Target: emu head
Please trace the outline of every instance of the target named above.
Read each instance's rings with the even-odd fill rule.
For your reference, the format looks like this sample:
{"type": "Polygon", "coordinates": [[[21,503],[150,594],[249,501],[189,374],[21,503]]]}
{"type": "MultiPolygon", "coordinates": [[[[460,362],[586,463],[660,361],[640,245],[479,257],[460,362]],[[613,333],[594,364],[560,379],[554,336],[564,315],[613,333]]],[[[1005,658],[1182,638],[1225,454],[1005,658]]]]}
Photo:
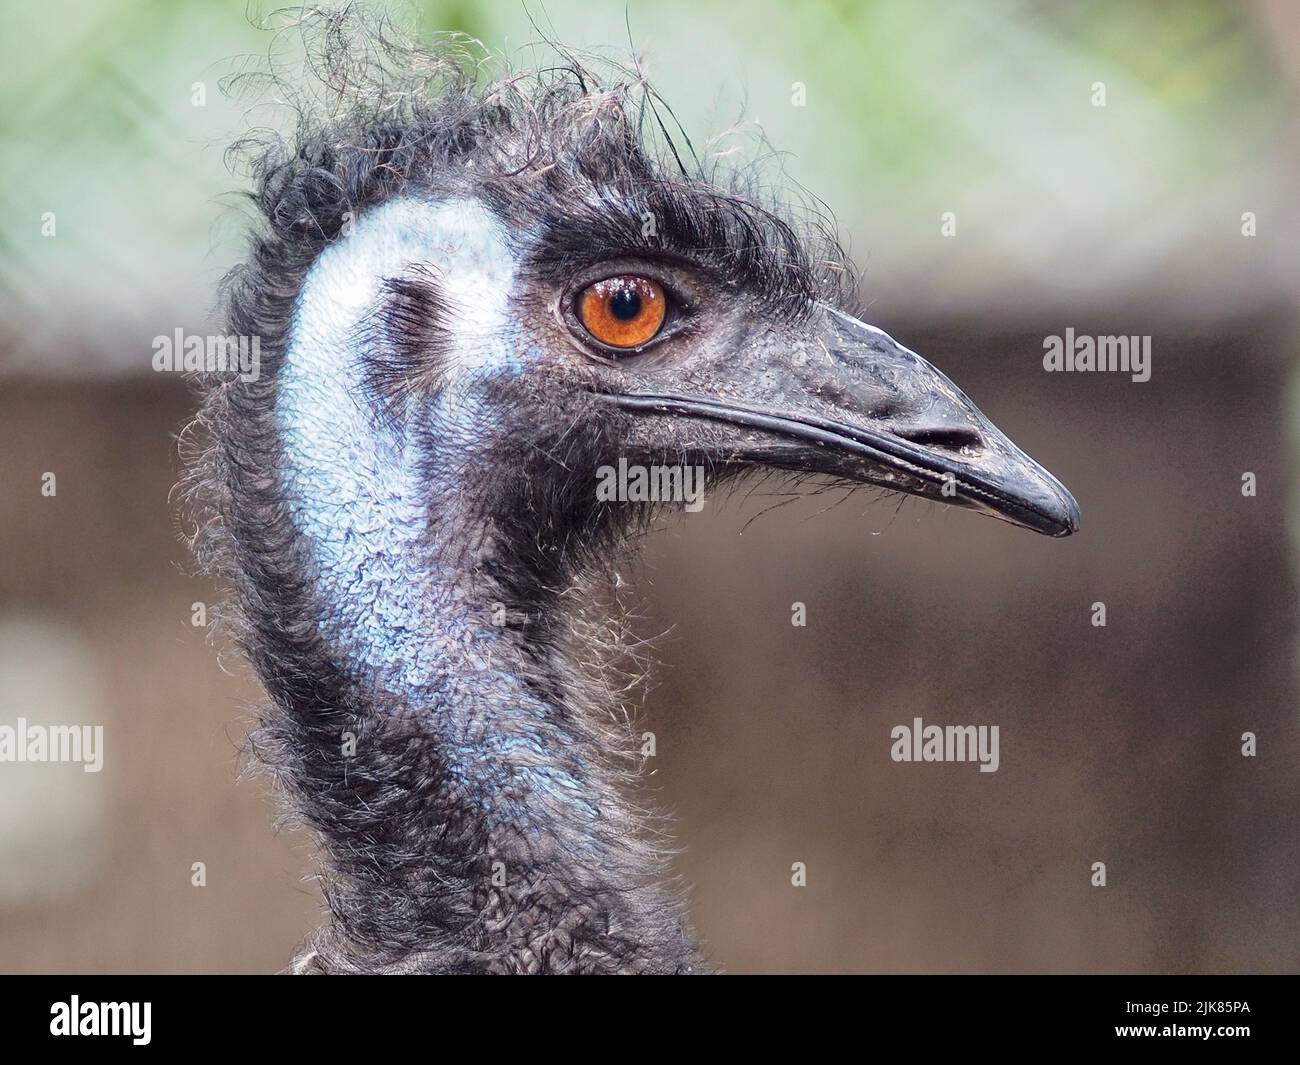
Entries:
{"type": "Polygon", "coordinates": [[[847,268],[835,244],[810,239],[736,187],[678,162],[665,164],[645,145],[643,86],[594,89],[579,70],[532,79],[515,78],[478,91],[463,84],[407,105],[409,113],[358,116],[306,136],[294,155],[263,164],[261,201],[273,229],[234,288],[235,330],[270,337],[270,374],[296,495],[323,497],[303,522],[328,529],[341,494],[422,504],[457,501],[511,533],[518,550],[570,552],[596,540],[618,506],[595,498],[596,471],[620,458],[647,464],[700,464],[712,480],[759,467],[818,474],[971,507],[1041,533],[1062,537],[1077,529],[1080,511],[1064,487],[995,428],[956,386],[920,356],[848,313],[847,268]]]}

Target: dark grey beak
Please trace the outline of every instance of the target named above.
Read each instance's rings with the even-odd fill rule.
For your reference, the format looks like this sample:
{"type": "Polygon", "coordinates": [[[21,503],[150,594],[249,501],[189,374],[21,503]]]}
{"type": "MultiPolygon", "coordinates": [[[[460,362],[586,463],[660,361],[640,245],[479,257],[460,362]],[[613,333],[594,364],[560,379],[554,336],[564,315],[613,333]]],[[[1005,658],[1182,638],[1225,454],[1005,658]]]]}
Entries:
{"type": "Polygon", "coordinates": [[[625,409],[710,420],[743,429],[746,443],[737,448],[736,459],[805,472],[818,472],[977,509],[1017,525],[1052,536],[1068,536],[1080,527],[1079,505],[1061,483],[1002,434],[943,373],[881,331],[829,308],[817,309],[810,342],[771,349],[721,368],[708,386],[679,395],[648,391],[609,397],[625,409]]]}

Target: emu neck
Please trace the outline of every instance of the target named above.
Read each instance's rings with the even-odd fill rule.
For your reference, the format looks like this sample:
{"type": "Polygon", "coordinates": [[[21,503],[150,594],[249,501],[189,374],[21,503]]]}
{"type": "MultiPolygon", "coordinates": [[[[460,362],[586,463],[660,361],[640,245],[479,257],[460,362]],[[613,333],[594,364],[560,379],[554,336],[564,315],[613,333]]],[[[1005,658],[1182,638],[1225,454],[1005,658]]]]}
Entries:
{"type": "MultiPolygon", "coordinates": [[[[528,602],[506,602],[496,572],[515,563],[499,543],[483,478],[480,427],[490,415],[473,392],[444,392],[399,423],[381,419],[359,383],[364,371],[354,340],[383,283],[413,261],[431,259],[479,293],[509,290],[502,238],[490,218],[462,205],[438,208],[397,202],[377,209],[348,240],[327,248],[307,276],[278,382],[277,422],[283,443],[282,489],[305,568],[324,676],[310,694],[293,694],[285,734],[298,807],[326,844],[325,888],[335,925],[315,942],[315,964],[328,969],[471,971],[682,971],[692,963],[677,904],[659,885],[663,863],[619,789],[634,759],[631,734],[600,714],[600,688],[570,665],[554,632],[555,593],[535,582],[528,602]]],[[[462,325],[459,357],[473,357],[475,339],[503,336],[504,310],[487,303],[462,325]]],[[[530,587],[527,573],[511,572],[511,588],[530,587]]]]}

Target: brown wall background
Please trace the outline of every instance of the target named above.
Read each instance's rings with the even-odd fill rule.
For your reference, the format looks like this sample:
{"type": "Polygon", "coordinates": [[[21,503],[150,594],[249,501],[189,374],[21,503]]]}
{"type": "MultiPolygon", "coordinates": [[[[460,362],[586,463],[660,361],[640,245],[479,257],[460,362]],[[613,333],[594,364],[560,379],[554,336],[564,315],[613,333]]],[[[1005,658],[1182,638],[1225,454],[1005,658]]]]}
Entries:
{"type": "MultiPolygon", "coordinates": [[[[1153,380],[1032,372],[1058,322],[879,323],[951,374],[1001,427],[1069,484],[1084,508],[1084,532],[1059,543],[935,504],[853,496],[803,499],[748,522],[780,498],[758,495],[669,520],[648,541],[638,584],[662,669],[643,716],[659,741],[651,784],[676,821],[699,932],[729,971],[1153,972],[1294,971],[1300,958],[1295,576],[1287,534],[1292,320],[1281,314],[1194,328],[1155,327],[1153,380]],[[1000,725],[1002,768],[891,763],[888,730],[917,716],[931,722],[1000,725]],[[808,887],[790,887],[791,862],[807,862],[808,887]],[[1108,887],[1090,887],[1091,862],[1107,863],[1108,887]],[[1258,734],[1258,758],[1240,756],[1241,733],[1258,734]],[[791,602],[807,603],[807,628],[790,626],[791,602]],[[1258,474],[1259,496],[1241,497],[1244,470],[1258,474]],[[1107,627],[1089,625],[1092,602],[1107,603],[1107,627]]],[[[0,971],[278,971],[318,916],[307,838],[277,831],[263,781],[236,781],[238,740],[258,688],[236,661],[225,673],[190,612],[214,590],[188,577],[169,494],[175,476],[172,437],[188,416],[189,398],[178,382],[156,376],[89,383],[7,379],[0,388],[0,657],[9,634],[5,720],[44,698],[53,720],[76,720],[68,691],[87,693],[106,732],[105,770],[94,777],[73,766],[9,766],[0,802],[10,870],[0,877],[0,971]],[[39,619],[55,637],[33,648],[2,623],[39,619]],[[58,496],[41,497],[40,475],[57,471],[58,496]],[[206,862],[207,887],[190,886],[193,861],[206,862]]],[[[1126,322],[1072,322],[1078,333],[1125,333],[1126,322]]]]}

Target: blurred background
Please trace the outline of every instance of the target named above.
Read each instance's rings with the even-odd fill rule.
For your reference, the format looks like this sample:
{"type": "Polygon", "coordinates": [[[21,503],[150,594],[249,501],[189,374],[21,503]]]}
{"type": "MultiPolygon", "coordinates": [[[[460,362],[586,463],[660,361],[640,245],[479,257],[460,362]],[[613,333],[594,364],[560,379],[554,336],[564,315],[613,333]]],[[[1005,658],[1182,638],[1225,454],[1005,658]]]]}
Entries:
{"type": "MultiPolygon", "coordinates": [[[[668,521],[649,538],[638,584],[662,668],[643,715],[658,741],[653,788],[676,820],[697,928],[719,964],[734,972],[1274,972],[1300,968],[1300,737],[1297,733],[1297,346],[1300,9],[1285,0],[1073,3],[757,2],[547,0],[456,0],[392,8],[425,31],[460,30],[527,63],[539,33],[626,58],[629,40],[703,153],[732,150],[739,115],[780,148],[786,175],[826,201],[861,268],[867,317],[949,373],[1002,429],[1064,480],[1083,505],[1083,533],[1059,543],[936,504],[823,497],[790,502],[770,493],[668,521]],[[928,723],[1000,725],[1001,768],[891,762],[889,730],[919,715],[928,723]],[[1042,371],[1043,340],[1070,327],[1078,334],[1152,336],[1152,378],[1042,371]],[[789,884],[794,861],[807,863],[807,888],[789,884]],[[806,603],[807,627],[791,627],[791,603],[806,603]],[[1092,862],[1106,863],[1107,887],[1090,885],[1092,862]],[[1242,757],[1242,733],[1257,734],[1258,756],[1242,757]]],[[[0,763],[0,972],[278,971],[320,916],[307,837],[273,828],[274,808],[260,779],[239,780],[238,742],[260,694],[255,680],[191,621],[218,591],[189,577],[174,504],[175,436],[193,408],[183,381],[151,370],[154,335],[211,331],[216,281],[240,255],[246,217],[223,148],[275,114],[222,96],[220,80],[270,48],[269,3],[51,2],[8,11],[0,62],[0,720],[105,726],[104,768],[0,763]],[[193,862],[205,863],[207,886],[191,886],[193,862]]]]}

